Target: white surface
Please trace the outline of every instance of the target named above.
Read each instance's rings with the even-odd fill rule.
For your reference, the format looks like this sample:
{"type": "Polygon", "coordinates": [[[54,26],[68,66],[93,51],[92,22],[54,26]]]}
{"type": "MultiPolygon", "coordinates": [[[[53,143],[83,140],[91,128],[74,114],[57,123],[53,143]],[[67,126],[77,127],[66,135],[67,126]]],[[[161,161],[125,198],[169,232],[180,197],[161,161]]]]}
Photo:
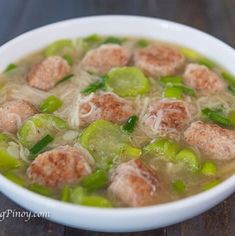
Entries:
{"type": "MultiPolygon", "coordinates": [[[[78,228],[93,230],[97,231],[120,232],[137,231],[158,228],[185,220],[203,212],[217,204],[234,192],[235,188],[235,175],[231,177],[218,186],[210,190],[188,198],[170,203],[140,208],[101,209],[97,208],[84,207],[61,202],[41,196],[20,187],[9,181],[0,175],[0,185],[1,191],[11,199],[20,205],[30,210],[38,212],[46,211],[50,212],[50,220],[78,228]]],[[[8,64],[19,59],[26,54],[39,49],[51,42],[58,39],[65,38],[74,38],[84,36],[95,33],[106,35],[138,36],[168,41],[192,48],[216,61],[235,75],[235,51],[224,43],[204,33],[189,27],[167,21],[144,17],[128,16],[99,16],[97,17],[88,17],[64,21],[34,30],[20,36],[4,45],[0,49],[0,71],[4,69],[8,64]]]]}

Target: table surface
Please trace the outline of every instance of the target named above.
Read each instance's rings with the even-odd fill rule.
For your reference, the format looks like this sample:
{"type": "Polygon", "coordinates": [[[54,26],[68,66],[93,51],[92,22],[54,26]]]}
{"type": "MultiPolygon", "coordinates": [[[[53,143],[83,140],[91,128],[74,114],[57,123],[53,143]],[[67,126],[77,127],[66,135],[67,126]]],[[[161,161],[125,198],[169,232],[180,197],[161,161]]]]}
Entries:
{"type": "MultiPolygon", "coordinates": [[[[189,25],[209,33],[235,47],[235,0],[127,0],[125,1],[115,0],[25,0],[0,0],[0,45],[7,41],[24,32],[49,23],[71,18],[91,15],[114,14],[124,14],[148,16],[166,19],[189,25]]],[[[234,195],[206,213],[181,223],[168,227],[151,231],[125,234],[122,235],[145,236],[149,235],[186,236],[210,235],[217,236],[230,236],[235,235],[235,193],[234,195]]],[[[98,233],[76,229],[53,223],[41,218],[35,218],[26,223],[22,218],[8,218],[0,222],[0,235],[25,235],[23,236],[32,235],[36,236],[47,235],[54,235],[58,236],[65,235],[78,235],[95,236],[104,235],[120,235],[114,234],[98,233]]],[[[23,210],[14,203],[6,198],[4,195],[0,194],[0,212],[6,209],[10,209],[23,210]]]]}

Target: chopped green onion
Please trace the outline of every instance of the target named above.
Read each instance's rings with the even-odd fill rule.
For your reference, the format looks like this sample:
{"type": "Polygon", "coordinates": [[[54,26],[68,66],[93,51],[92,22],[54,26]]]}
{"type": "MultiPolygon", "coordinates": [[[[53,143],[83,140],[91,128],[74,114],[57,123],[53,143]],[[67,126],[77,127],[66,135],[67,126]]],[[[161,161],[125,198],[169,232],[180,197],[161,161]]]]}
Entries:
{"type": "Polygon", "coordinates": [[[70,198],[70,188],[68,186],[64,186],[64,187],[61,194],[61,201],[68,202],[69,202],[70,198]]]}
{"type": "Polygon", "coordinates": [[[141,39],[137,41],[137,45],[142,48],[147,47],[149,43],[148,41],[144,39],[141,39]]]}
{"type": "Polygon", "coordinates": [[[59,40],[54,42],[47,47],[44,52],[45,56],[47,57],[51,56],[56,55],[62,50],[67,47],[71,48],[72,46],[73,48],[73,44],[71,40],[65,39],[61,39],[63,40],[59,40]]]}
{"type": "Polygon", "coordinates": [[[53,95],[51,95],[42,102],[39,109],[41,113],[52,113],[59,109],[62,105],[62,101],[57,97],[53,95]]]}
{"type": "Polygon", "coordinates": [[[1,170],[5,170],[12,169],[20,167],[22,163],[21,162],[21,161],[17,159],[8,153],[4,148],[0,148],[0,168],[1,170]]]}
{"type": "Polygon", "coordinates": [[[186,185],[185,185],[184,181],[180,180],[177,180],[172,183],[172,187],[175,192],[180,195],[185,193],[186,189],[186,185]]]}
{"type": "Polygon", "coordinates": [[[98,189],[103,188],[108,184],[108,175],[107,171],[101,170],[96,170],[96,171],[89,175],[83,178],[81,182],[81,186],[85,188],[89,191],[93,191],[98,189]]]}
{"type": "Polygon", "coordinates": [[[82,199],[86,194],[86,190],[83,187],[79,186],[71,190],[70,197],[70,201],[76,204],[80,204],[80,203],[82,199]]]}
{"type": "Polygon", "coordinates": [[[100,80],[102,81],[98,81],[93,83],[89,85],[85,88],[81,90],[81,93],[83,93],[87,95],[93,92],[94,92],[99,89],[103,89],[105,88],[105,84],[104,79],[105,81],[104,77],[103,79],[100,80]]]}
{"type": "Polygon", "coordinates": [[[190,59],[195,60],[199,58],[200,56],[197,52],[191,49],[187,48],[180,48],[180,52],[186,57],[190,59]]]}
{"type": "Polygon", "coordinates": [[[11,181],[20,186],[24,186],[25,187],[27,185],[24,179],[19,176],[18,176],[15,174],[11,172],[7,172],[3,174],[5,175],[4,176],[11,181]]]}
{"type": "Polygon", "coordinates": [[[161,77],[159,81],[164,85],[167,85],[168,83],[175,84],[183,84],[183,78],[180,76],[163,76],[165,77],[161,77]]]}
{"type": "Polygon", "coordinates": [[[216,174],[217,170],[217,166],[214,162],[209,160],[210,161],[205,161],[202,166],[201,171],[202,174],[208,176],[212,176],[216,174]]]}
{"type": "Polygon", "coordinates": [[[195,97],[196,95],[195,91],[193,91],[195,90],[191,88],[183,85],[174,85],[175,87],[182,88],[184,94],[195,97]]]}
{"type": "Polygon", "coordinates": [[[48,144],[54,140],[54,138],[52,136],[48,135],[47,135],[44,137],[33,146],[30,150],[31,154],[34,155],[35,155],[42,151],[48,144]]]}
{"type": "Polygon", "coordinates": [[[138,121],[138,117],[136,116],[132,116],[128,118],[127,122],[123,125],[122,129],[127,132],[130,133],[132,133],[133,132],[136,125],[138,121]]]}
{"type": "Polygon", "coordinates": [[[216,67],[216,63],[207,58],[203,57],[200,57],[197,61],[199,64],[204,65],[209,68],[211,69],[215,67],[216,67]]]}
{"type": "Polygon", "coordinates": [[[73,60],[71,56],[67,54],[62,57],[67,61],[67,62],[70,66],[73,65],[73,60]]]}
{"type": "Polygon", "coordinates": [[[29,186],[29,190],[30,190],[39,194],[46,196],[48,196],[48,197],[52,195],[52,193],[51,189],[48,188],[37,184],[33,184],[29,186]]]}
{"type": "Polygon", "coordinates": [[[11,71],[17,68],[18,66],[15,64],[12,63],[8,65],[4,71],[6,73],[11,71]]]}
{"type": "Polygon", "coordinates": [[[165,88],[162,95],[163,95],[164,98],[169,98],[180,99],[182,98],[183,90],[182,88],[178,87],[172,86],[168,84],[165,88]]]}
{"type": "Polygon", "coordinates": [[[56,85],[57,85],[70,79],[75,75],[71,74],[67,76],[66,76],[62,79],[59,81],[58,81],[56,85]]]}
{"type": "Polygon", "coordinates": [[[176,155],[175,160],[178,162],[183,162],[189,169],[190,170],[194,172],[197,171],[200,167],[200,161],[197,155],[193,150],[188,148],[184,148],[176,155]]]}
{"type": "Polygon", "coordinates": [[[210,182],[203,185],[203,190],[205,191],[210,189],[216,186],[222,182],[218,180],[214,180],[210,182]]]}
{"type": "Polygon", "coordinates": [[[123,39],[116,37],[111,36],[107,38],[103,41],[103,44],[122,44],[124,40],[125,39],[123,39]]]}
{"type": "Polygon", "coordinates": [[[206,118],[220,125],[229,126],[231,125],[231,121],[227,118],[222,115],[221,115],[217,112],[212,110],[209,108],[205,108],[202,110],[202,114],[205,115],[206,118]]]}

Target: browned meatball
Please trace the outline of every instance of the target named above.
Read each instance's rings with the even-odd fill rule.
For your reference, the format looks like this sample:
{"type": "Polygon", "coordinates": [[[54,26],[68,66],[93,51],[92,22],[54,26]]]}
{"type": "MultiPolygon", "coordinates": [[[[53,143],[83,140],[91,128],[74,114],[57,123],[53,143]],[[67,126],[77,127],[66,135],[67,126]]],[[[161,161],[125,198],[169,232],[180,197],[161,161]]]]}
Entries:
{"type": "Polygon", "coordinates": [[[225,84],[223,80],[214,72],[203,65],[193,64],[192,64],[187,65],[187,66],[183,76],[185,84],[198,90],[203,92],[208,92],[212,93],[224,90],[225,88],[225,84]]]}
{"type": "Polygon", "coordinates": [[[44,186],[57,187],[62,185],[76,182],[83,176],[89,175],[92,171],[91,166],[81,150],[70,146],[62,146],[43,153],[38,156],[31,164],[27,170],[28,177],[32,182],[37,183],[44,186]]]}
{"type": "Polygon", "coordinates": [[[116,123],[121,123],[128,119],[130,116],[134,114],[134,109],[131,103],[121,98],[114,94],[110,93],[103,93],[101,94],[97,94],[91,97],[91,99],[82,104],[81,109],[80,117],[82,125],[83,124],[85,124],[90,123],[98,119],[102,119],[110,121],[116,123]]]}
{"type": "Polygon", "coordinates": [[[145,115],[144,114],[143,121],[144,127],[146,127],[146,131],[148,131],[154,135],[160,134],[163,135],[173,132],[173,133],[181,128],[190,121],[191,117],[191,115],[185,102],[178,100],[167,100],[163,99],[165,100],[156,101],[150,104],[145,115]]]}
{"type": "Polygon", "coordinates": [[[91,50],[86,54],[81,63],[83,69],[84,69],[89,72],[96,74],[100,74],[102,75],[106,73],[111,69],[115,67],[121,67],[127,65],[130,58],[130,52],[125,49],[119,45],[115,44],[105,44],[95,49],[91,50]]]}
{"type": "Polygon", "coordinates": [[[139,50],[135,53],[134,58],[135,65],[145,72],[145,74],[146,74],[153,77],[164,76],[172,75],[177,73],[181,70],[184,65],[185,59],[183,55],[176,49],[172,47],[164,45],[156,44],[154,44],[139,50]]]}
{"type": "Polygon", "coordinates": [[[190,127],[184,132],[185,141],[189,144],[198,148],[205,154],[207,154],[210,158],[214,159],[223,160],[227,160],[231,159],[235,157],[235,131],[222,128],[219,126],[214,124],[204,123],[200,121],[199,121],[192,123],[190,127]]]}
{"type": "Polygon", "coordinates": [[[30,70],[27,75],[27,81],[30,86],[43,90],[47,91],[54,87],[58,81],[59,81],[69,74],[71,69],[69,65],[66,60],[59,56],[52,56],[45,59],[41,62],[40,63],[33,66],[30,70]]]}
{"type": "Polygon", "coordinates": [[[0,131],[3,132],[7,132],[16,133],[18,129],[25,120],[29,117],[37,113],[37,109],[30,103],[26,101],[22,100],[12,100],[14,101],[9,101],[1,105],[0,106],[0,131]]]}
{"type": "Polygon", "coordinates": [[[131,160],[118,166],[111,178],[111,183],[108,189],[109,194],[126,205],[134,207],[142,206],[160,202],[162,199],[162,188],[158,179],[154,172],[149,168],[140,160],[131,160]]]}

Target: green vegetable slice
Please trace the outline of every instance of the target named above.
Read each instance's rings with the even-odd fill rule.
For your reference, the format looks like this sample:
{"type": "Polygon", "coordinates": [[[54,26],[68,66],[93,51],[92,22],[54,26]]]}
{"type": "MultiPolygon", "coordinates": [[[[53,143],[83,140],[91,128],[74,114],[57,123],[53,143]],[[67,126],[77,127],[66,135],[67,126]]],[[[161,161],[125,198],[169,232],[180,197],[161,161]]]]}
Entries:
{"type": "Polygon", "coordinates": [[[127,149],[127,147],[130,147],[130,143],[128,135],[123,132],[119,126],[108,121],[102,120],[97,120],[88,126],[82,133],[80,140],[82,146],[88,150],[95,159],[98,166],[104,167],[113,162],[113,159],[118,158],[118,159],[122,157],[127,149]]]}
{"type": "Polygon", "coordinates": [[[127,121],[123,126],[123,128],[122,126],[123,130],[129,133],[132,133],[133,132],[136,125],[138,121],[138,117],[136,116],[133,116],[129,117],[127,121]]]}
{"type": "Polygon", "coordinates": [[[217,169],[218,169],[216,164],[214,164],[216,163],[210,160],[206,161],[205,161],[202,166],[201,171],[202,174],[208,176],[212,176],[216,174],[217,173],[217,169]]]}
{"type": "Polygon", "coordinates": [[[145,76],[141,70],[135,67],[123,67],[119,68],[115,68],[110,71],[107,76],[106,83],[107,88],[120,96],[124,97],[129,96],[136,96],[139,94],[144,94],[150,91],[150,85],[148,80],[145,76]]]}
{"type": "Polygon", "coordinates": [[[69,187],[70,186],[64,186],[64,187],[61,194],[61,199],[60,197],[61,201],[68,202],[69,202],[70,198],[70,194],[71,190],[69,187]]]}
{"type": "Polygon", "coordinates": [[[228,117],[232,125],[235,126],[235,110],[233,110],[229,112],[228,117]]]}
{"type": "Polygon", "coordinates": [[[37,184],[33,184],[29,186],[29,190],[30,190],[36,193],[40,194],[44,196],[48,196],[48,197],[52,196],[52,192],[53,193],[51,189],[44,186],[42,186],[37,184]]]}
{"type": "Polygon", "coordinates": [[[72,57],[68,54],[65,54],[63,57],[68,63],[70,66],[73,65],[73,61],[72,57]]]}
{"type": "Polygon", "coordinates": [[[83,178],[80,184],[86,189],[89,191],[94,191],[98,189],[103,188],[108,184],[108,175],[107,171],[97,169],[99,170],[97,170],[91,174],[83,178]]]}
{"type": "Polygon", "coordinates": [[[103,197],[96,195],[87,195],[87,194],[86,190],[82,187],[79,186],[77,187],[71,191],[70,200],[73,203],[86,206],[101,207],[112,207],[112,203],[107,199],[103,197]]]}
{"type": "Polygon", "coordinates": [[[101,41],[101,37],[97,34],[94,34],[90,35],[84,38],[84,41],[90,44],[96,44],[100,42],[101,41]]]}
{"type": "Polygon", "coordinates": [[[200,57],[197,61],[199,64],[204,65],[209,68],[211,69],[217,66],[215,62],[209,59],[204,57],[200,57]]]}
{"type": "Polygon", "coordinates": [[[37,115],[30,117],[22,126],[19,130],[17,134],[19,141],[26,147],[30,149],[31,148],[40,140],[46,135],[48,134],[52,136],[56,136],[56,133],[66,130],[68,127],[67,123],[62,119],[58,117],[51,114],[37,114],[37,115]]]}
{"type": "Polygon", "coordinates": [[[203,185],[203,189],[204,191],[212,189],[212,188],[217,186],[217,185],[221,183],[222,182],[218,180],[214,180],[210,182],[203,185]]]}
{"type": "Polygon", "coordinates": [[[186,57],[193,60],[197,60],[200,56],[200,54],[195,51],[191,49],[182,47],[181,49],[180,47],[180,52],[186,57]]]}
{"type": "Polygon", "coordinates": [[[180,76],[163,76],[165,77],[161,77],[159,81],[164,85],[167,85],[168,83],[175,84],[183,84],[183,78],[180,76]]]}
{"type": "Polygon", "coordinates": [[[73,46],[73,44],[71,40],[65,39],[60,40],[56,41],[51,44],[45,49],[44,53],[46,57],[57,55],[65,48],[72,48],[73,46]]]}
{"type": "Polygon", "coordinates": [[[39,108],[40,112],[45,113],[52,113],[59,109],[62,105],[62,101],[57,97],[53,95],[52,95],[48,97],[41,103],[41,104],[39,108]]]}
{"type": "Polygon", "coordinates": [[[25,187],[27,186],[27,184],[23,178],[9,171],[5,173],[4,172],[4,176],[11,181],[20,186],[25,187]]]}
{"type": "Polygon", "coordinates": [[[180,180],[177,180],[172,183],[172,187],[175,192],[180,195],[185,193],[186,189],[186,185],[185,185],[184,181],[180,180]]]}
{"type": "Polygon", "coordinates": [[[162,96],[165,98],[180,99],[182,98],[183,90],[181,87],[176,87],[171,85],[167,85],[164,90],[162,96]]]}
{"type": "Polygon", "coordinates": [[[31,154],[35,156],[36,155],[42,151],[48,144],[54,140],[54,138],[49,135],[47,135],[44,137],[35,144],[30,150],[31,154]]]}
{"type": "Polygon", "coordinates": [[[148,41],[144,39],[141,39],[137,41],[137,45],[142,48],[146,47],[150,44],[149,43],[148,41]]]}
{"type": "Polygon", "coordinates": [[[4,171],[6,170],[18,168],[22,165],[21,161],[10,155],[5,148],[1,147],[0,148],[0,170],[4,171]]]}
{"type": "Polygon", "coordinates": [[[19,67],[15,64],[12,63],[8,65],[4,71],[6,73],[14,70],[19,67]]]}
{"type": "Polygon", "coordinates": [[[197,155],[192,149],[188,148],[184,148],[176,155],[175,160],[178,162],[183,162],[188,168],[190,170],[194,172],[198,170],[199,170],[200,166],[200,161],[197,155]]]}
{"type": "Polygon", "coordinates": [[[57,85],[70,79],[75,76],[72,74],[69,75],[65,76],[65,77],[56,83],[56,85],[57,85]]]}
{"type": "Polygon", "coordinates": [[[231,74],[225,71],[221,72],[221,74],[224,80],[231,85],[235,85],[235,76],[234,76],[231,74]]]}
{"type": "Polygon", "coordinates": [[[174,161],[176,155],[180,149],[180,146],[174,141],[169,139],[163,138],[158,138],[158,139],[144,147],[144,151],[147,152],[151,153],[149,154],[159,155],[159,157],[165,160],[170,161],[174,161]]]}
{"type": "Polygon", "coordinates": [[[202,111],[202,113],[205,117],[211,121],[216,123],[220,125],[226,126],[230,126],[231,125],[231,121],[227,118],[220,114],[219,113],[219,112],[211,110],[213,109],[208,108],[204,108],[202,111]]]}

